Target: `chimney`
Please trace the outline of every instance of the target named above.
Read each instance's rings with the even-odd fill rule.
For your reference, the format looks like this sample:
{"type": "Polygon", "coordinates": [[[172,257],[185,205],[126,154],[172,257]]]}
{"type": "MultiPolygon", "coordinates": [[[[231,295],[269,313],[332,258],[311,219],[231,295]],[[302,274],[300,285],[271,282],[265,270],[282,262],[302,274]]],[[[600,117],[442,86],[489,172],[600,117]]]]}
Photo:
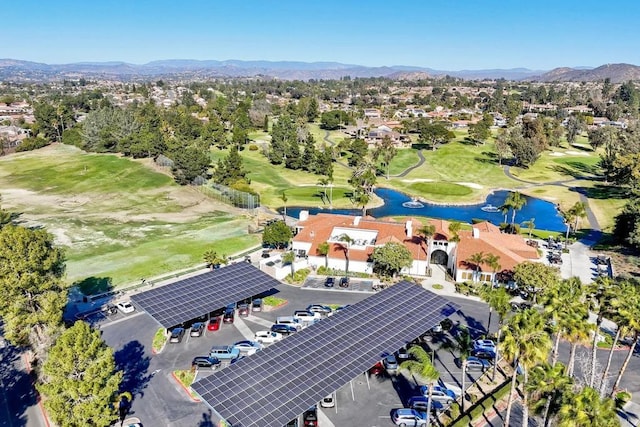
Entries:
{"type": "Polygon", "coordinates": [[[307,210],[301,210],[299,213],[299,221],[306,221],[309,217],[309,211],[307,210]]]}
{"type": "Polygon", "coordinates": [[[360,216],[355,216],[353,221],[353,225],[356,226],[358,226],[360,222],[360,220],[363,218],[360,216]]]}
{"type": "Polygon", "coordinates": [[[479,239],[480,237],[480,230],[477,228],[472,228],[472,234],[474,239],[479,239]]]}
{"type": "Polygon", "coordinates": [[[407,220],[405,226],[405,228],[406,234],[408,238],[412,238],[412,220],[407,220]]]}

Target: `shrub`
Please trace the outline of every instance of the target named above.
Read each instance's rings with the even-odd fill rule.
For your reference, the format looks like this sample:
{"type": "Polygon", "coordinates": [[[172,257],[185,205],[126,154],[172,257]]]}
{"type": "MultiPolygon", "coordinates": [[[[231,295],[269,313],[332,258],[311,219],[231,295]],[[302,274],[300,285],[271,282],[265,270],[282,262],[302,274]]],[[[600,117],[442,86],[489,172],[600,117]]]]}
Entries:
{"type": "Polygon", "coordinates": [[[294,283],[298,284],[303,282],[310,273],[310,269],[306,268],[307,269],[301,269],[294,272],[293,278],[290,274],[284,279],[289,283],[294,283]]]}
{"type": "Polygon", "coordinates": [[[255,144],[250,144],[248,147],[249,151],[256,151],[260,148],[255,144]]]}
{"type": "Polygon", "coordinates": [[[154,336],[153,340],[152,345],[153,350],[157,353],[157,352],[161,351],[167,340],[168,336],[166,333],[165,328],[159,328],[154,336]]]}
{"type": "Polygon", "coordinates": [[[287,301],[284,299],[272,296],[268,296],[263,298],[263,303],[265,306],[276,307],[284,304],[287,301]]]}
{"type": "Polygon", "coordinates": [[[44,147],[48,145],[48,141],[38,137],[28,137],[30,138],[25,138],[22,142],[16,149],[17,152],[29,151],[37,149],[44,147]]]}
{"type": "Polygon", "coordinates": [[[434,289],[439,290],[443,289],[443,285],[439,284],[433,284],[432,287],[434,289]]]}
{"type": "Polygon", "coordinates": [[[615,402],[616,406],[618,409],[622,409],[625,404],[630,400],[631,400],[631,393],[630,393],[626,391],[621,391],[615,394],[615,402]]]}

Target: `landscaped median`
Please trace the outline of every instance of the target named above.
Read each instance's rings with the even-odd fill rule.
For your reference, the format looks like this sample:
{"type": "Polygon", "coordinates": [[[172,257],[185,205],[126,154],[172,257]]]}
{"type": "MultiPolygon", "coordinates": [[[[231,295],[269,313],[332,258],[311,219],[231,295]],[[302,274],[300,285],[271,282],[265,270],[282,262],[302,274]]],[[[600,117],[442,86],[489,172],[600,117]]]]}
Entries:
{"type": "Polygon", "coordinates": [[[193,401],[200,402],[201,400],[197,394],[192,390],[190,386],[194,381],[197,372],[194,368],[190,370],[176,370],[171,373],[173,377],[180,385],[193,401]]]}
{"type": "Polygon", "coordinates": [[[168,335],[165,328],[159,328],[154,336],[152,344],[152,353],[157,354],[161,352],[164,348],[166,344],[168,339],[168,335]]]}
{"type": "Polygon", "coordinates": [[[460,407],[458,403],[453,403],[449,409],[441,415],[439,419],[442,425],[454,427],[466,427],[470,425],[475,426],[483,426],[487,424],[487,420],[494,418],[498,413],[506,408],[506,398],[510,392],[511,384],[511,380],[509,379],[491,393],[473,404],[469,410],[464,414],[460,415],[460,407]]]}
{"type": "Polygon", "coordinates": [[[282,307],[288,303],[288,301],[284,299],[272,296],[267,296],[262,299],[263,303],[263,307],[265,311],[270,311],[278,309],[282,307]]]}

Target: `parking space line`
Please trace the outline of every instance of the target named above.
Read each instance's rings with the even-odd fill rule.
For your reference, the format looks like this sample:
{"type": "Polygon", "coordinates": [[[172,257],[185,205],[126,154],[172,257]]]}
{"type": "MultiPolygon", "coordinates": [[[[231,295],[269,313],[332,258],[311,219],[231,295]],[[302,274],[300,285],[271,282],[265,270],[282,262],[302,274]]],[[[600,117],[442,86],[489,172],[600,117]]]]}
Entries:
{"type": "Polygon", "coordinates": [[[234,324],[240,333],[248,340],[252,340],[255,338],[254,334],[241,318],[239,316],[235,318],[234,324]]]}
{"type": "Polygon", "coordinates": [[[318,424],[324,427],[324,426],[331,427],[335,427],[335,426],[327,416],[322,409],[321,411],[319,407],[317,413],[318,415],[318,424]]]}
{"type": "Polygon", "coordinates": [[[113,325],[141,315],[145,313],[146,312],[144,312],[139,311],[134,314],[130,314],[120,319],[114,320],[107,323],[103,324],[100,325],[100,329],[113,325]]]}

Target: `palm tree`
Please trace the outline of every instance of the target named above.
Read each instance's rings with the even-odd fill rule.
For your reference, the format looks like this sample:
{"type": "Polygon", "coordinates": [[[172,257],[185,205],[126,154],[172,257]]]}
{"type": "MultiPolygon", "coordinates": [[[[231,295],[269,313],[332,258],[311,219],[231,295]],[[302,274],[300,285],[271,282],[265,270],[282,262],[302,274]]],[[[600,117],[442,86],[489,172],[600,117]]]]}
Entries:
{"type": "Polygon", "coordinates": [[[507,217],[508,213],[511,208],[508,204],[507,205],[505,200],[505,203],[498,207],[498,208],[504,216],[504,223],[507,224],[507,217]]]}
{"type": "Polygon", "coordinates": [[[461,223],[457,221],[452,221],[454,222],[449,223],[448,230],[451,234],[449,241],[454,242],[458,242],[460,241],[459,232],[461,228],[461,223]]]}
{"type": "Polygon", "coordinates": [[[432,363],[430,355],[419,345],[414,345],[409,348],[408,353],[417,360],[406,360],[400,364],[400,368],[408,370],[411,373],[425,380],[428,384],[428,399],[426,415],[426,426],[430,425],[429,419],[431,410],[433,384],[439,379],[439,373],[432,363]]]}
{"type": "Polygon", "coordinates": [[[574,309],[580,310],[579,306],[581,302],[576,302],[574,295],[580,295],[582,284],[578,277],[555,283],[550,286],[545,293],[542,303],[544,306],[544,312],[553,319],[553,328],[556,335],[553,346],[551,362],[554,366],[558,360],[560,339],[566,331],[566,325],[571,323],[575,317],[574,309]]]}
{"type": "Polygon", "coordinates": [[[327,195],[327,187],[329,183],[329,179],[327,178],[319,178],[317,182],[318,184],[319,185],[323,187],[324,200],[328,200],[327,195]]]}
{"type": "Polygon", "coordinates": [[[369,203],[370,199],[370,195],[366,192],[361,192],[361,193],[357,195],[355,201],[356,199],[357,204],[362,206],[362,217],[366,216],[366,205],[369,203]]]}
{"type": "Polygon", "coordinates": [[[485,254],[481,251],[482,252],[473,253],[466,261],[467,264],[474,264],[474,276],[473,282],[479,281],[481,265],[486,262],[485,254]]]}
{"type": "Polygon", "coordinates": [[[224,254],[219,256],[215,250],[207,250],[203,255],[204,260],[208,267],[212,270],[221,264],[227,264],[227,258],[224,254]]]}
{"type": "Polygon", "coordinates": [[[574,371],[576,349],[579,344],[587,343],[594,325],[589,322],[588,316],[589,314],[587,309],[582,302],[577,301],[564,309],[572,315],[564,318],[565,336],[567,340],[571,344],[567,369],[567,375],[573,377],[574,371]]]}
{"type": "Polygon", "coordinates": [[[454,341],[443,345],[443,347],[447,348],[454,352],[458,352],[458,358],[462,369],[461,380],[462,391],[463,395],[461,401],[461,411],[464,412],[465,403],[466,377],[467,360],[473,349],[473,338],[466,327],[463,326],[458,329],[457,333],[453,335],[454,341]]]}
{"type": "Polygon", "coordinates": [[[292,251],[288,251],[282,255],[282,260],[283,264],[290,264],[291,270],[291,275],[292,279],[293,279],[295,271],[294,269],[295,253],[292,251]]]}
{"type": "Polygon", "coordinates": [[[615,295],[609,302],[609,318],[616,323],[617,327],[616,333],[608,356],[606,365],[602,375],[599,389],[601,394],[605,392],[606,383],[614,351],[621,336],[624,336],[630,332],[628,325],[628,313],[623,310],[623,306],[628,298],[632,298],[636,291],[634,285],[625,280],[620,282],[612,291],[615,295]]]}
{"type": "Polygon", "coordinates": [[[558,412],[557,427],[573,427],[577,426],[586,427],[609,427],[620,426],[615,407],[615,402],[609,398],[601,398],[598,392],[594,389],[590,387],[586,387],[578,393],[568,392],[565,395],[564,403],[560,408],[558,412]]]}
{"type": "Polygon", "coordinates": [[[288,199],[285,191],[283,191],[281,196],[281,200],[282,200],[284,204],[283,215],[283,219],[286,223],[287,209],[287,203],[288,199]]]}
{"type": "Polygon", "coordinates": [[[565,367],[561,362],[553,366],[546,362],[536,366],[531,371],[529,381],[526,385],[525,389],[528,394],[533,397],[532,402],[533,410],[537,413],[541,413],[543,418],[544,426],[547,427],[550,421],[550,414],[555,414],[559,410],[563,395],[570,390],[573,383],[571,377],[567,376],[565,371],[565,367]]]}
{"type": "Polygon", "coordinates": [[[498,271],[501,267],[500,263],[499,262],[500,258],[501,257],[491,253],[487,253],[485,257],[485,264],[489,266],[491,268],[492,272],[492,282],[495,283],[497,282],[496,275],[497,269],[498,271]]]}
{"type": "Polygon", "coordinates": [[[530,239],[532,235],[532,233],[533,229],[534,231],[535,225],[535,218],[531,218],[530,220],[522,222],[524,226],[525,224],[528,228],[529,233],[528,235],[530,239]]]}
{"type": "Polygon", "coordinates": [[[526,204],[526,200],[524,196],[519,192],[510,192],[510,193],[506,200],[504,204],[508,206],[512,209],[512,216],[511,225],[513,230],[515,220],[516,212],[522,209],[522,207],[526,204]]]}
{"type": "Polygon", "coordinates": [[[497,336],[496,349],[494,357],[494,363],[492,377],[492,381],[494,380],[497,372],[498,351],[501,335],[501,331],[505,317],[510,311],[511,307],[510,303],[511,297],[505,288],[502,287],[495,289],[491,286],[485,286],[481,289],[480,296],[489,306],[489,313],[490,313],[487,331],[489,334],[490,330],[493,309],[498,315],[499,327],[497,336]]]}
{"type": "Polygon", "coordinates": [[[575,217],[574,232],[577,232],[579,220],[586,217],[587,215],[586,209],[586,205],[582,202],[579,201],[575,203],[571,209],[572,210],[575,217]]]}
{"type": "MultiPolygon", "coordinates": [[[[506,359],[513,362],[514,371],[511,384],[511,388],[508,399],[506,415],[504,425],[509,426],[513,396],[516,390],[517,370],[518,366],[522,367],[525,386],[528,379],[528,369],[547,359],[551,344],[551,340],[545,330],[545,317],[538,311],[534,309],[526,309],[516,314],[503,326],[502,331],[504,338],[500,346],[500,350],[506,359]]],[[[525,392],[523,400],[523,426],[528,427],[528,398],[525,392]]]]}
{"type": "Polygon", "coordinates": [[[571,229],[571,225],[575,219],[575,216],[572,210],[573,209],[570,209],[566,211],[561,211],[561,214],[566,224],[565,247],[565,249],[568,245],[568,241],[569,233],[571,229]]]}
{"type": "Polygon", "coordinates": [[[330,245],[328,242],[324,242],[319,244],[316,250],[318,254],[324,256],[325,258],[325,268],[328,268],[328,256],[330,249],[330,245]]]}
{"type": "MultiPolygon", "coordinates": [[[[598,388],[595,384],[595,377],[598,336],[605,314],[610,316],[613,310],[610,304],[618,292],[612,292],[615,281],[608,277],[599,277],[597,280],[587,285],[585,290],[589,310],[597,314],[595,329],[593,336],[591,352],[591,373],[588,386],[598,388]]],[[[618,337],[620,329],[619,327],[615,335],[618,337]]]]}
{"type": "Polygon", "coordinates": [[[418,229],[417,233],[422,237],[422,241],[426,242],[426,247],[425,251],[427,264],[427,271],[430,266],[430,243],[431,239],[434,235],[436,230],[434,224],[428,224],[418,229]]]}
{"type": "Polygon", "coordinates": [[[343,234],[337,239],[341,242],[343,242],[342,246],[345,254],[345,277],[348,277],[349,267],[349,262],[350,248],[354,241],[350,236],[346,234],[343,234]]]}
{"type": "Polygon", "coordinates": [[[633,333],[634,337],[627,354],[612,389],[611,395],[612,397],[617,390],[621,380],[637,345],[640,337],[640,286],[634,283],[628,282],[628,290],[625,291],[626,298],[624,304],[620,307],[619,314],[627,326],[633,333]],[[634,292],[630,290],[636,290],[634,292]]]}

